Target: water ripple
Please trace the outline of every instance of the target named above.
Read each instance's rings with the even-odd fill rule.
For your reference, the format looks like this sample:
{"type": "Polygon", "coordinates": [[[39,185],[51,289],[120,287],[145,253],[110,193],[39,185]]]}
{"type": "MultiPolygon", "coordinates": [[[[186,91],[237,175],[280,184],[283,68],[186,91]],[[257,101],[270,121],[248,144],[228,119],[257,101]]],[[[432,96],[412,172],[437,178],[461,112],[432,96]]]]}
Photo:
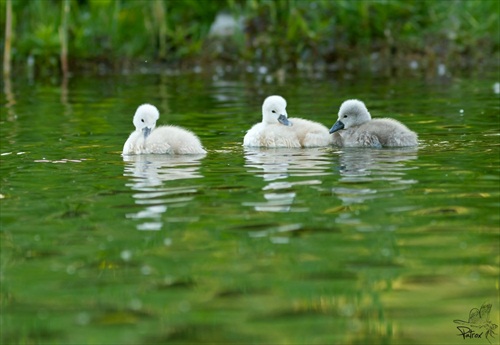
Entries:
{"type": "Polygon", "coordinates": [[[166,182],[171,181],[194,179],[203,177],[199,171],[200,162],[206,155],[199,155],[173,156],[165,155],[132,155],[123,157],[124,161],[127,163],[124,168],[124,176],[128,177],[130,182],[125,185],[138,193],[132,194],[136,205],[146,205],[140,211],[126,214],[126,218],[142,221],[137,227],[138,230],[147,231],[157,231],[162,229],[163,225],[162,216],[168,209],[168,205],[183,206],[188,205],[195,197],[198,191],[197,187],[189,186],[180,186],[170,187],[166,185],[166,182]]]}
{"type": "Polygon", "coordinates": [[[295,186],[302,185],[319,185],[323,182],[316,177],[331,174],[328,170],[331,164],[327,149],[322,148],[302,149],[265,149],[245,148],[245,166],[248,172],[262,178],[269,183],[262,188],[264,192],[263,197],[266,200],[262,202],[244,202],[243,205],[254,207],[255,211],[276,212],[307,212],[310,207],[292,207],[298,192],[293,190],[295,186]],[[282,181],[290,177],[296,177],[305,178],[314,177],[316,178],[296,181],[282,181]]]}

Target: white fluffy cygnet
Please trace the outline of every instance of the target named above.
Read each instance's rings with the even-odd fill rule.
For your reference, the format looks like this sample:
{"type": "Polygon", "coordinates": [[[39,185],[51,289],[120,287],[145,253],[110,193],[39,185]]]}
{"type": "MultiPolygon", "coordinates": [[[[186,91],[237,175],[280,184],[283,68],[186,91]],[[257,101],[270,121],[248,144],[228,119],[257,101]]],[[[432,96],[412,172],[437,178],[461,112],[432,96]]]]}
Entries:
{"type": "Polygon", "coordinates": [[[155,129],[156,123],[159,117],[159,112],[157,108],[150,104],[144,104],[139,106],[134,116],[133,121],[136,130],[131,133],[124,145],[123,150],[123,155],[138,154],[202,154],[206,153],[198,137],[190,131],[180,127],[170,125],[160,126],[155,129]]]}
{"type": "Polygon", "coordinates": [[[332,137],[329,135],[327,127],[319,123],[299,118],[288,118],[286,110],[286,100],[280,96],[274,95],[266,98],[262,107],[262,122],[256,124],[244,135],[243,145],[249,147],[269,147],[276,148],[280,147],[287,148],[318,147],[327,146],[332,144],[332,137]]]}
{"type": "Polygon", "coordinates": [[[377,148],[386,147],[405,147],[418,145],[418,137],[416,133],[410,130],[403,124],[396,120],[388,118],[372,119],[364,103],[356,99],[343,102],[339,110],[338,119],[329,131],[333,133],[334,145],[345,147],[373,147],[377,148]]]}

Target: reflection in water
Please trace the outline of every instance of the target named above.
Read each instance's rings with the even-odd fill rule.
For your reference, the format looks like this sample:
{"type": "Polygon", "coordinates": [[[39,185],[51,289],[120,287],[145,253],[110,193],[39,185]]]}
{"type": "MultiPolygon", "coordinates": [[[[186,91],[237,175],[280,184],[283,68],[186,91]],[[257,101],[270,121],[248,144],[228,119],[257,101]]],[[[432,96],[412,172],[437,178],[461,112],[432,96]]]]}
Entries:
{"type": "Polygon", "coordinates": [[[61,103],[64,107],[64,114],[68,116],[71,116],[72,112],[72,107],[70,102],[69,101],[69,90],[68,85],[69,79],[67,74],[66,74],[62,77],[61,84],[61,95],[60,99],[61,103]]]}
{"type": "MultiPolygon", "coordinates": [[[[344,149],[340,154],[340,165],[339,169],[340,175],[338,185],[332,188],[332,192],[341,200],[344,206],[349,206],[357,204],[362,204],[367,200],[379,198],[388,198],[393,197],[399,193],[393,193],[407,189],[419,181],[406,178],[406,171],[413,169],[417,169],[418,167],[407,166],[406,162],[418,159],[417,148],[391,149],[380,149],[354,148],[352,149],[344,149]],[[383,182],[381,185],[375,182],[383,182]]],[[[340,214],[336,220],[337,223],[352,224],[360,224],[359,214],[356,212],[344,212],[340,214]]],[[[375,225],[371,224],[370,228],[375,225]]]]}
{"type": "MultiPolygon", "coordinates": [[[[414,160],[418,158],[417,154],[418,148],[382,149],[358,148],[349,148],[342,151],[340,155],[340,173],[342,177],[341,181],[351,182],[366,181],[363,177],[372,175],[377,177],[377,171],[382,171],[386,174],[395,175],[405,175],[401,171],[409,169],[402,163],[410,160],[414,160]]],[[[374,178],[368,178],[370,181],[374,178]]]]}
{"type": "MultiPolygon", "coordinates": [[[[408,204],[404,199],[405,191],[415,185],[418,181],[408,176],[409,170],[418,169],[417,165],[408,164],[418,158],[418,148],[390,149],[348,148],[339,152],[339,177],[331,189],[333,195],[339,199],[342,205],[335,213],[335,225],[349,233],[349,229],[356,231],[356,236],[364,241],[361,252],[365,252],[365,255],[358,254],[357,259],[352,259],[350,265],[359,268],[365,267],[370,269],[359,270],[359,278],[363,283],[360,295],[374,296],[378,294],[377,287],[383,286],[391,287],[399,276],[398,268],[405,267],[400,255],[399,233],[397,232],[398,224],[387,222],[379,215],[396,212],[385,205],[396,205],[402,212],[404,208],[414,207],[413,203],[408,204]],[[397,197],[396,203],[391,201],[397,197]]],[[[356,309],[368,308],[377,311],[378,316],[371,319],[372,324],[383,329],[390,329],[394,328],[392,319],[386,318],[385,311],[379,304],[369,300],[359,300],[353,303],[356,309]]],[[[354,335],[353,343],[358,339],[354,335]]]]}
{"type": "Polygon", "coordinates": [[[12,90],[12,86],[10,76],[4,76],[4,91],[6,102],[5,107],[7,110],[7,120],[9,121],[13,121],[16,119],[16,115],[14,110],[14,106],[16,102],[15,96],[12,90]]]}
{"type": "Polygon", "coordinates": [[[130,213],[125,216],[128,218],[138,219],[144,222],[137,225],[137,230],[152,230],[156,231],[161,229],[163,225],[162,218],[162,214],[166,212],[168,204],[174,203],[179,204],[187,203],[193,199],[197,189],[191,186],[177,187],[166,187],[163,182],[177,180],[199,178],[203,177],[199,172],[200,161],[206,156],[204,155],[184,155],[180,156],[160,155],[133,155],[123,156],[124,161],[127,162],[124,169],[124,176],[130,177],[130,182],[125,185],[138,192],[132,195],[136,204],[145,206],[144,209],[136,213],[130,213]]]}
{"type": "MultiPolygon", "coordinates": [[[[257,211],[278,212],[287,212],[291,210],[291,207],[296,196],[296,192],[292,188],[297,185],[314,185],[321,184],[321,180],[314,178],[300,181],[290,182],[277,180],[286,180],[289,176],[312,177],[316,177],[329,174],[327,170],[330,164],[330,154],[327,149],[321,148],[299,149],[289,149],[285,148],[273,149],[267,149],[245,148],[246,167],[248,171],[262,177],[264,180],[270,182],[263,188],[266,202],[260,203],[243,203],[247,206],[253,206],[257,211]]],[[[306,211],[303,209],[293,209],[296,211],[306,211]]]]}

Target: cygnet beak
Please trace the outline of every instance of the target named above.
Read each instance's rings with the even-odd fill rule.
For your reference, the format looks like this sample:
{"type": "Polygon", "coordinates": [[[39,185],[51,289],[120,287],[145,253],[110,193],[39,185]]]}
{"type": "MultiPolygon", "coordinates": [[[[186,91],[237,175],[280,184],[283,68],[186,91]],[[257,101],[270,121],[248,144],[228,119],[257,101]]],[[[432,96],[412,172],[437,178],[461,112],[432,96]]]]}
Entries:
{"type": "Polygon", "coordinates": [[[339,119],[332,127],[329,131],[330,135],[331,134],[339,130],[344,129],[344,125],[339,119]]]}
{"type": "Polygon", "coordinates": [[[147,127],[144,127],[142,130],[144,135],[144,139],[145,139],[149,136],[151,132],[151,128],[147,127]]]}
{"type": "Polygon", "coordinates": [[[292,126],[292,122],[289,121],[286,115],[281,114],[278,118],[278,122],[286,126],[292,126]]]}

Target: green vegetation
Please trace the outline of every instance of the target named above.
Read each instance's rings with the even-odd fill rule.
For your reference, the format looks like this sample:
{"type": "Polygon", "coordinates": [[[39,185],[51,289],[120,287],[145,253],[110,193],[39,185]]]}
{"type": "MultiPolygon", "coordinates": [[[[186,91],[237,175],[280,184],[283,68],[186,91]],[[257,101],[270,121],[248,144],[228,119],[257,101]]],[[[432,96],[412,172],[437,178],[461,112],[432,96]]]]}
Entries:
{"type": "MultiPolygon", "coordinates": [[[[147,61],[149,65],[165,64],[179,67],[210,64],[219,61],[235,64],[263,64],[273,69],[283,65],[288,69],[302,68],[321,69],[365,69],[408,68],[411,61],[413,68],[431,68],[441,63],[462,68],[485,68],[498,60],[500,43],[500,3],[495,0],[457,0],[453,1],[431,0],[384,0],[362,1],[340,0],[313,1],[295,0],[25,0],[12,0],[13,16],[12,58],[14,67],[25,67],[28,60],[35,61],[36,71],[47,74],[64,69],[64,42],[68,42],[67,53],[71,72],[81,68],[132,68],[147,61]],[[218,13],[231,14],[237,24],[231,36],[217,38],[210,34],[210,28],[218,13]],[[69,14],[65,15],[64,7],[69,5],[69,14]]],[[[0,26],[5,27],[8,0],[0,0],[0,26]]],[[[3,51],[6,43],[5,37],[1,37],[3,51]]]]}

